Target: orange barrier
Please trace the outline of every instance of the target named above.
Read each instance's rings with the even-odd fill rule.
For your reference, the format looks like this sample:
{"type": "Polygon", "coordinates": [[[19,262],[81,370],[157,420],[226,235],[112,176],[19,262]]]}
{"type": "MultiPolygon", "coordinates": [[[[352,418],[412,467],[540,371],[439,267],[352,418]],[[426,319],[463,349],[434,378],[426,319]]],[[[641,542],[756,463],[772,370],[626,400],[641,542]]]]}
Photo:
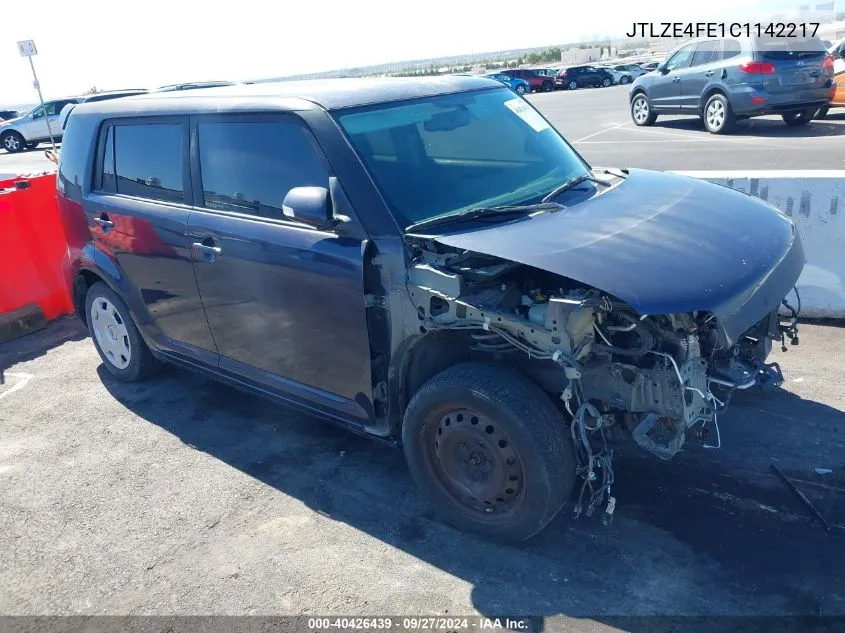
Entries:
{"type": "Polygon", "coordinates": [[[0,187],[12,183],[29,183],[26,188],[0,190],[0,284],[0,315],[12,312],[28,305],[37,304],[48,320],[73,312],[73,305],[63,272],[67,251],[66,239],[58,210],[56,196],[56,174],[51,174],[28,178],[17,178],[0,182],[0,187]]]}

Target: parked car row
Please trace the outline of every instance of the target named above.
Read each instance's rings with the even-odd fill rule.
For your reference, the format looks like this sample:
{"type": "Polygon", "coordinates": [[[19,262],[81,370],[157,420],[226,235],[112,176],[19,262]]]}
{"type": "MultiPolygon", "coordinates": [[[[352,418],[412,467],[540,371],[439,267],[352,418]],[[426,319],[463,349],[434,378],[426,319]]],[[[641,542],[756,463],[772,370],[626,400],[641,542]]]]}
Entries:
{"type": "MultiPolygon", "coordinates": [[[[749,37],[745,38],[701,38],[685,43],[676,49],[653,71],[640,76],[632,84],[629,98],[631,119],[638,126],[652,125],[660,114],[699,116],[707,131],[715,134],[728,133],[738,120],[764,115],[779,114],[789,126],[803,126],[829,107],[835,98],[845,103],[845,91],[834,83],[834,58],[818,37],[788,38],[749,37]]],[[[842,71],[842,55],[845,51],[841,45],[836,51],[842,71]]]]}
{"type": "Polygon", "coordinates": [[[0,111],[0,146],[11,154],[34,148],[44,142],[49,142],[51,138],[57,142],[61,140],[69,115],[78,104],[116,99],[144,94],[151,92],[167,92],[221,86],[234,85],[233,81],[206,81],[162,86],[151,91],[146,89],[127,89],[99,92],[82,96],[64,98],[48,101],[23,114],[9,110],[0,111]]]}

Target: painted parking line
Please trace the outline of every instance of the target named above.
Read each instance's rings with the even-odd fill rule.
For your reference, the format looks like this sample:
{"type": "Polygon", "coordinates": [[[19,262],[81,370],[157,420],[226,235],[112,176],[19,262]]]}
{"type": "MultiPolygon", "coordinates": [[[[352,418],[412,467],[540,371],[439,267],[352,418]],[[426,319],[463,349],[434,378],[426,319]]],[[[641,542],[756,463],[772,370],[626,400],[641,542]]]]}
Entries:
{"type": "Polygon", "coordinates": [[[603,129],[574,141],[574,143],[578,143],[582,142],[586,140],[607,132],[618,129],[630,124],[630,122],[614,123],[609,124],[603,129]]]}
{"type": "Polygon", "coordinates": [[[28,382],[32,379],[33,375],[26,373],[16,373],[6,372],[4,375],[4,379],[12,378],[5,385],[7,388],[0,390],[0,400],[19,390],[25,387],[28,382]],[[11,386],[7,386],[10,384],[11,382],[11,386]]]}

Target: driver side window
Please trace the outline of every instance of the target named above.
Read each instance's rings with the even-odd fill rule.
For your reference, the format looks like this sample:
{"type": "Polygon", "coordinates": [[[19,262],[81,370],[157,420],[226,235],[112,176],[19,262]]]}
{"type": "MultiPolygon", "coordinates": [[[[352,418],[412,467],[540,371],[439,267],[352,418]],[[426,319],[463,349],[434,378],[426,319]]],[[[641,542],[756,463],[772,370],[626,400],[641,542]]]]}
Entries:
{"type": "Polygon", "coordinates": [[[693,49],[695,45],[691,44],[683,47],[673,54],[666,64],[666,69],[670,71],[687,67],[689,64],[693,49]]]}
{"type": "Polygon", "coordinates": [[[45,106],[40,106],[35,110],[33,111],[32,118],[37,119],[42,118],[45,114],[45,108],[47,116],[52,116],[56,114],[56,102],[50,102],[43,105],[45,106]]]}

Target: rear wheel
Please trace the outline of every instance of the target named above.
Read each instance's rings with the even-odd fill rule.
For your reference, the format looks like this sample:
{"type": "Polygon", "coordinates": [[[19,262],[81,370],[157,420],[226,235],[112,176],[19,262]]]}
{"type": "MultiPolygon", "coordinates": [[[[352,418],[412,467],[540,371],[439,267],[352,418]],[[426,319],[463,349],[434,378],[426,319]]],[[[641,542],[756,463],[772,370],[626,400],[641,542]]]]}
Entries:
{"type": "Polygon", "coordinates": [[[736,121],[736,117],[726,97],[720,93],[711,96],[707,101],[704,108],[702,117],[706,130],[713,134],[723,134],[732,130],[736,121]]]}
{"type": "Polygon", "coordinates": [[[568,89],[570,90],[574,90],[578,88],[578,84],[576,80],[570,80],[567,85],[568,89]]]}
{"type": "Polygon", "coordinates": [[[638,93],[631,102],[631,117],[636,126],[646,126],[651,125],[656,121],[657,116],[650,107],[649,101],[644,93],[638,93]]]}
{"type": "Polygon", "coordinates": [[[152,355],[131,318],[125,302],[103,282],[95,282],[88,290],[86,297],[86,314],[89,330],[97,350],[107,370],[117,379],[126,382],[139,381],[155,372],[160,364],[152,355]]]}
{"type": "Polygon", "coordinates": [[[413,397],[405,413],[402,435],[405,454],[413,477],[420,488],[432,501],[446,520],[458,528],[496,541],[511,542],[524,540],[540,532],[563,507],[573,487],[575,479],[575,459],[571,440],[565,421],[555,406],[542,390],[522,375],[495,364],[473,362],[456,365],[431,378],[413,397]]]}
{"type": "Polygon", "coordinates": [[[0,137],[0,144],[8,153],[16,153],[21,151],[25,148],[26,142],[22,135],[16,131],[12,130],[3,133],[0,137]]]}
{"type": "Polygon", "coordinates": [[[622,85],[626,85],[631,82],[631,78],[627,75],[623,75],[620,79],[620,84],[622,85]]]}
{"type": "Polygon", "coordinates": [[[824,106],[824,107],[818,109],[816,113],[814,118],[820,120],[824,119],[827,115],[829,111],[829,107],[828,106],[824,106]]]}
{"type": "Polygon", "coordinates": [[[795,112],[791,112],[783,114],[782,117],[787,126],[802,126],[808,124],[814,117],[816,111],[811,109],[795,112]]]}
{"type": "Polygon", "coordinates": [[[601,85],[604,87],[609,87],[612,85],[612,81],[610,78],[606,77],[602,80],[601,85]]]}
{"type": "Polygon", "coordinates": [[[515,91],[516,93],[520,95],[524,95],[526,91],[525,86],[520,84],[516,86],[515,91]]]}
{"type": "Polygon", "coordinates": [[[553,90],[553,83],[550,81],[544,81],[541,86],[541,92],[548,92],[553,90]]]}

